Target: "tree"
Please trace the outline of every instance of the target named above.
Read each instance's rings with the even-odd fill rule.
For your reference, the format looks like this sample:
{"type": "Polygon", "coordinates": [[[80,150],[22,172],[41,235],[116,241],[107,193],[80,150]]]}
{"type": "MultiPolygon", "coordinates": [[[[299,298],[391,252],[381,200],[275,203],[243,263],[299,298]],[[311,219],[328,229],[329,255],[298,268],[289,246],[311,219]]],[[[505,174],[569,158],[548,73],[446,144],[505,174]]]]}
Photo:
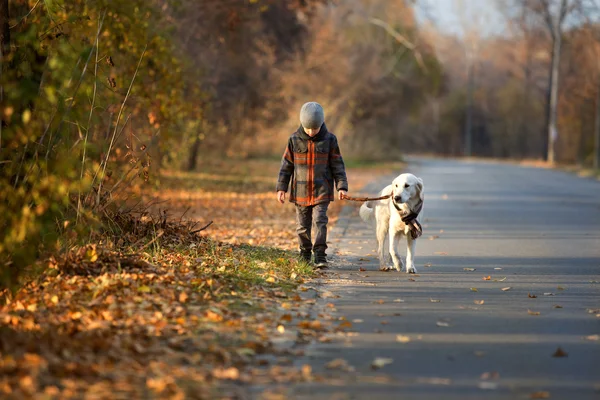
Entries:
{"type": "Polygon", "coordinates": [[[547,113],[547,129],[545,143],[546,150],[545,159],[550,163],[555,163],[555,142],[558,137],[557,122],[557,109],[558,99],[560,58],[562,46],[562,39],[564,22],[568,15],[573,12],[578,4],[578,0],[523,0],[528,3],[530,8],[542,17],[550,34],[552,43],[551,58],[548,90],[547,113]]]}

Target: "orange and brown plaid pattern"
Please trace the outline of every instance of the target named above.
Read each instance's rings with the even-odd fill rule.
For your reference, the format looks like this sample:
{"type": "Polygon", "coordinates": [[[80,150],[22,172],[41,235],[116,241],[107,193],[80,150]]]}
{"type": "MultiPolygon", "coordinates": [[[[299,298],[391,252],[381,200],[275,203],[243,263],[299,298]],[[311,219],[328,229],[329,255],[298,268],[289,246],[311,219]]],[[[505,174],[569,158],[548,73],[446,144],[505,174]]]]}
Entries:
{"type": "Polygon", "coordinates": [[[320,132],[312,138],[307,135],[301,127],[294,133],[290,137],[283,157],[276,190],[287,191],[291,180],[290,202],[303,206],[310,206],[334,200],[334,182],[338,190],[348,190],[348,186],[343,159],[335,135],[328,131],[324,123],[320,132]]]}

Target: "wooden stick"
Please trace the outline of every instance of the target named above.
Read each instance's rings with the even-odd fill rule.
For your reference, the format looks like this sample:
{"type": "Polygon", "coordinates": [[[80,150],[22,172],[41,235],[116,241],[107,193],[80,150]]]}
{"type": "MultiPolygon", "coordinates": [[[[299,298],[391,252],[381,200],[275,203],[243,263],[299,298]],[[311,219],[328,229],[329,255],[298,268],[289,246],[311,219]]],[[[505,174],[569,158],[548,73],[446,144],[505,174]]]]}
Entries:
{"type": "Polygon", "coordinates": [[[202,231],[208,228],[213,222],[214,221],[210,221],[208,224],[201,228],[197,230],[192,231],[191,233],[194,234],[202,231]]]}

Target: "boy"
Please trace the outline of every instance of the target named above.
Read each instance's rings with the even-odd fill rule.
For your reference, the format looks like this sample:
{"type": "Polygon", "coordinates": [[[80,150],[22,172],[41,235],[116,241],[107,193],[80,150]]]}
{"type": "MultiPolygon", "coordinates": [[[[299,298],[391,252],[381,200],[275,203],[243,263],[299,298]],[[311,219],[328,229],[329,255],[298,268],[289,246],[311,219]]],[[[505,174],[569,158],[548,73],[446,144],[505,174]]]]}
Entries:
{"type": "Polygon", "coordinates": [[[347,193],[348,187],[344,164],[336,137],[328,131],[324,121],[324,111],[321,105],[315,102],[308,102],[303,105],[300,112],[300,128],[290,136],[282,160],[277,187],[277,200],[283,204],[290,180],[292,180],[289,201],[296,204],[297,229],[301,258],[307,262],[311,262],[311,249],[314,253],[314,263],[317,268],[324,268],[328,266],[326,257],[327,221],[328,223],[327,210],[329,203],[334,200],[333,182],[335,181],[339,199],[347,193]],[[313,222],[316,229],[316,238],[313,246],[311,239],[311,230],[313,222]]]}

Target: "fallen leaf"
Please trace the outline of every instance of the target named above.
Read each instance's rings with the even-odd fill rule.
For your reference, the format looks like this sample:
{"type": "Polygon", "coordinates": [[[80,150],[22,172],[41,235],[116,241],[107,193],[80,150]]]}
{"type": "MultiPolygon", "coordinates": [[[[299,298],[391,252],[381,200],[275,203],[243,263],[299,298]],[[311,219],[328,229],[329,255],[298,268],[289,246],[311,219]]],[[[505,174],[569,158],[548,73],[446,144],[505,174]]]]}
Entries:
{"type": "Polygon", "coordinates": [[[349,368],[350,367],[347,361],[343,359],[339,358],[332,360],[326,364],[325,363],[325,368],[330,369],[340,369],[345,370],[349,368]]]}
{"type": "Polygon", "coordinates": [[[484,300],[474,300],[474,303],[477,305],[482,305],[484,304],[484,300]]]}
{"type": "Polygon", "coordinates": [[[530,394],[529,398],[532,399],[546,399],[550,398],[550,393],[546,391],[538,391],[530,394]]]}
{"type": "Polygon", "coordinates": [[[141,285],[143,286],[139,286],[137,290],[141,293],[149,293],[151,292],[151,288],[150,287],[146,285],[141,285]]]}
{"type": "Polygon", "coordinates": [[[482,280],[491,280],[491,276],[486,276],[488,277],[483,277],[482,280]]]}
{"type": "Polygon", "coordinates": [[[442,327],[448,327],[451,325],[447,322],[442,321],[438,321],[436,324],[437,326],[442,327]]]}
{"type": "Polygon", "coordinates": [[[477,270],[474,268],[463,268],[464,272],[465,271],[471,272],[477,270]]]}
{"type": "Polygon", "coordinates": [[[411,338],[409,336],[403,335],[397,335],[396,337],[396,341],[402,343],[407,343],[411,341],[411,338]]]}
{"type": "Polygon", "coordinates": [[[486,355],[486,352],[482,351],[476,351],[475,350],[474,355],[478,357],[482,357],[486,355]]]}
{"type": "Polygon", "coordinates": [[[278,325],[277,330],[280,334],[286,333],[285,332],[285,327],[282,325],[278,325]]]}
{"type": "Polygon", "coordinates": [[[386,320],[384,320],[380,322],[382,325],[387,325],[389,322],[386,320]]]}
{"type": "Polygon", "coordinates": [[[430,302],[433,303],[440,303],[441,301],[442,300],[436,299],[434,299],[430,298],[430,302]]]}
{"type": "Polygon", "coordinates": [[[560,347],[558,347],[554,354],[553,353],[552,357],[568,357],[568,353],[567,353],[560,347]]]}
{"type": "Polygon", "coordinates": [[[215,322],[219,322],[223,320],[223,316],[211,310],[207,310],[205,317],[209,320],[215,322]]]}
{"type": "Polygon", "coordinates": [[[282,315],[280,319],[285,322],[291,322],[293,318],[291,314],[285,314],[283,315],[282,315]]]}
{"type": "Polygon", "coordinates": [[[481,380],[484,380],[497,379],[501,376],[499,374],[497,371],[493,371],[491,372],[484,372],[480,377],[481,380]]]}
{"type": "Polygon", "coordinates": [[[537,315],[535,316],[542,314],[539,312],[528,310],[528,314],[531,315],[537,315]]]}
{"type": "Polygon", "coordinates": [[[367,270],[366,269],[362,267],[361,268],[360,266],[359,271],[363,272],[367,270]]]}
{"type": "Polygon", "coordinates": [[[503,291],[507,291],[511,290],[511,287],[507,287],[500,289],[503,291]]]}
{"type": "Polygon", "coordinates": [[[494,270],[501,270],[504,268],[499,267],[495,267],[494,270]]]}
{"type": "Polygon", "coordinates": [[[530,293],[528,293],[528,298],[537,298],[537,295],[533,295],[530,293]]]}
{"type": "Polygon", "coordinates": [[[365,322],[361,319],[354,319],[353,318],[352,323],[362,323],[365,322]]]}
{"type": "Polygon", "coordinates": [[[266,282],[273,283],[275,283],[275,277],[271,276],[269,276],[266,280],[266,282]]]}
{"type": "Polygon", "coordinates": [[[218,368],[212,371],[212,375],[218,379],[227,380],[235,380],[239,379],[240,374],[238,369],[234,367],[229,367],[231,368],[218,368]]]}
{"type": "Polygon", "coordinates": [[[377,357],[372,361],[371,366],[372,369],[378,369],[382,368],[386,365],[393,363],[393,359],[389,358],[385,358],[377,357]]]}
{"type": "Polygon", "coordinates": [[[87,250],[86,251],[86,257],[88,261],[93,262],[97,261],[98,257],[98,255],[95,248],[91,248],[87,250]]]}
{"type": "Polygon", "coordinates": [[[411,282],[417,281],[413,278],[409,278],[408,281],[413,281],[411,282]]]}
{"type": "Polygon", "coordinates": [[[181,292],[179,295],[179,302],[181,303],[185,303],[187,301],[188,297],[188,296],[185,292],[181,292]]]}
{"type": "Polygon", "coordinates": [[[565,290],[565,288],[561,286],[557,286],[557,290],[562,290],[560,291],[565,290]]]}
{"type": "Polygon", "coordinates": [[[542,294],[545,296],[553,296],[556,294],[549,292],[547,292],[542,294]]]}
{"type": "Polygon", "coordinates": [[[386,302],[383,300],[378,300],[373,302],[375,304],[383,304],[386,302]]]}
{"type": "Polygon", "coordinates": [[[423,266],[426,268],[428,268],[432,267],[432,264],[431,263],[427,263],[423,266]]]}
{"type": "Polygon", "coordinates": [[[600,340],[600,336],[597,334],[593,335],[586,336],[586,340],[595,341],[596,341],[600,340]]]}
{"type": "Polygon", "coordinates": [[[348,321],[344,321],[338,325],[338,328],[350,328],[352,327],[352,323],[348,321]]]}
{"type": "Polygon", "coordinates": [[[320,296],[323,298],[338,298],[341,296],[336,295],[333,293],[329,291],[323,291],[320,296]]]}
{"type": "Polygon", "coordinates": [[[564,308],[560,305],[554,305],[553,307],[557,309],[564,308]]]}
{"type": "Polygon", "coordinates": [[[58,297],[55,295],[51,297],[51,301],[53,304],[57,304],[59,301],[58,297]]]}
{"type": "Polygon", "coordinates": [[[478,292],[478,289],[473,287],[472,287],[469,289],[473,292],[478,292]]]}
{"type": "Polygon", "coordinates": [[[507,278],[508,277],[504,277],[500,279],[494,279],[494,282],[504,282],[507,278]]]}
{"type": "Polygon", "coordinates": [[[298,275],[294,272],[290,275],[290,279],[293,280],[295,280],[296,279],[298,275]]]}
{"type": "Polygon", "coordinates": [[[392,301],[398,303],[402,303],[405,301],[402,299],[396,299],[392,301]]]}

